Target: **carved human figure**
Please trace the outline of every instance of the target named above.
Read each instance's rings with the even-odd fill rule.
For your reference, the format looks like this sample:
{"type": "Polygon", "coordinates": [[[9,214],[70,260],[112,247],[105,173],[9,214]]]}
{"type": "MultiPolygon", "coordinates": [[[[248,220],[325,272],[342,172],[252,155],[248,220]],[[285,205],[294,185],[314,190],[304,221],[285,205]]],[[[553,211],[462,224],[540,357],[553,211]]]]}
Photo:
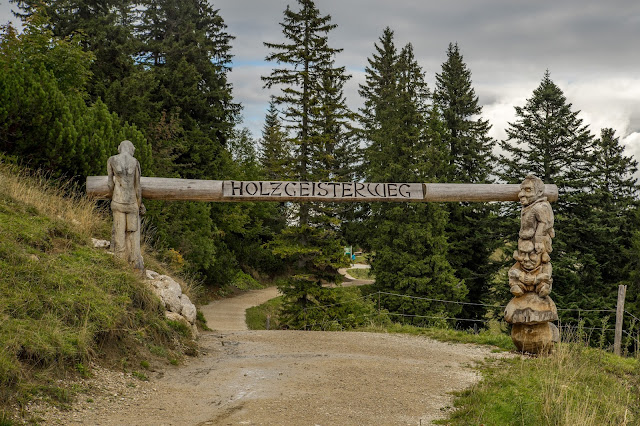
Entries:
{"type": "Polygon", "coordinates": [[[505,320],[512,324],[511,337],[517,349],[524,352],[543,353],[552,350],[554,342],[559,341],[559,331],[552,322],[558,320],[557,309],[550,295],[553,281],[551,260],[549,254],[552,250],[552,239],[555,235],[553,228],[554,218],[551,206],[544,194],[545,185],[542,180],[532,175],[527,175],[520,187],[519,198],[522,205],[521,218],[521,225],[517,247],[513,256],[516,262],[509,270],[508,275],[510,290],[515,297],[505,307],[505,320]]]}
{"type": "Polygon", "coordinates": [[[544,195],[544,184],[542,180],[532,175],[528,175],[521,184],[519,198],[522,205],[521,218],[521,226],[519,234],[518,247],[513,256],[517,263],[510,269],[508,274],[511,293],[518,297],[528,292],[536,292],[541,298],[550,295],[552,285],[552,270],[549,254],[552,250],[552,239],[555,235],[553,228],[554,218],[552,209],[547,199],[544,195]]]}
{"type": "Polygon", "coordinates": [[[533,240],[537,252],[543,252],[552,253],[552,248],[551,239],[555,237],[555,233],[553,229],[554,221],[554,215],[550,204],[544,194],[545,185],[541,179],[533,175],[527,175],[522,183],[520,187],[519,198],[522,205],[521,218],[521,226],[519,234],[519,239],[529,240],[533,240]]]}
{"type": "Polygon", "coordinates": [[[545,252],[538,252],[535,248],[532,240],[520,240],[518,246],[518,250],[515,251],[513,256],[517,263],[510,269],[508,274],[511,293],[516,296],[520,296],[527,292],[535,291],[540,297],[544,297],[550,294],[552,287],[552,268],[549,255],[545,252]]]}
{"type": "Polygon", "coordinates": [[[140,182],[141,172],[139,161],[133,157],[135,148],[131,141],[125,140],[120,143],[118,150],[119,154],[110,157],[107,162],[108,184],[111,195],[111,207],[113,214],[112,238],[111,245],[116,256],[125,260],[133,265],[135,269],[144,270],[144,266],[140,248],[140,214],[145,214],[145,208],[142,202],[142,191],[140,182]]]}

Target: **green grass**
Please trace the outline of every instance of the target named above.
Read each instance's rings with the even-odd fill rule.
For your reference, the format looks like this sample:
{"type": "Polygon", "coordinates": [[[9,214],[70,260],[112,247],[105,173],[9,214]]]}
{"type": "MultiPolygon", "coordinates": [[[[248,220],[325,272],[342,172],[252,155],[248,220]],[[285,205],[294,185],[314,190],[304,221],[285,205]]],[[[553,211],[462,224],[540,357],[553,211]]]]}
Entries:
{"type": "Polygon", "coordinates": [[[640,384],[640,364],[637,359],[617,357],[600,349],[591,348],[579,343],[565,343],[559,345],[552,355],[538,358],[524,357],[488,361],[481,368],[483,378],[480,383],[458,394],[455,403],[456,411],[439,424],[464,425],[490,424],[495,425],[616,425],[640,423],[640,396],[638,392],[640,384]]]}
{"type": "Polygon", "coordinates": [[[397,333],[426,336],[440,341],[462,343],[489,345],[494,346],[503,351],[507,351],[516,350],[510,336],[500,330],[499,323],[496,322],[493,327],[491,327],[487,330],[481,330],[477,334],[470,331],[457,330],[444,328],[428,327],[420,327],[395,323],[373,324],[369,326],[356,329],[355,331],[360,331],[384,333],[397,333]]]}
{"type": "Polygon", "coordinates": [[[130,268],[105,251],[91,248],[90,237],[108,237],[109,225],[94,208],[94,203],[82,198],[72,199],[60,197],[61,190],[52,189],[49,182],[26,175],[0,163],[0,293],[0,413],[7,412],[10,403],[24,404],[35,396],[67,404],[75,392],[56,381],[59,377],[73,373],[86,377],[91,375],[88,366],[94,360],[113,365],[124,359],[121,364],[146,358],[151,347],[161,347],[167,358],[174,358],[190,343],[173,329],[166,319],[160,301],[130,268]]]}
{"type": "Polygon", "coordinates": [[[375,276],[372,274],[370,269],[355,268],[347,269],[347,273],[351,276],[356,279],[371,280],[375,279],[375,276]]]}
{"type": "Polygon", "coordinates": [[[355,260],[351,261],[354,263],[369,264],[369,261],[368,256],[370,256],[370,254],[366,253],[365,254],[357,255],[356,254],[355,260]]]}
{"type": "Polygon", "coordinates": [[[280,325],[278,318],[278,313],[282,304],[282,296],[270,300],[260,305],[250,308],[246,310],[246,319],[247,327],[251,330],[265,330],[266,328],[267,316],[270,315],[270,329],[278,329],[280,325]]]}

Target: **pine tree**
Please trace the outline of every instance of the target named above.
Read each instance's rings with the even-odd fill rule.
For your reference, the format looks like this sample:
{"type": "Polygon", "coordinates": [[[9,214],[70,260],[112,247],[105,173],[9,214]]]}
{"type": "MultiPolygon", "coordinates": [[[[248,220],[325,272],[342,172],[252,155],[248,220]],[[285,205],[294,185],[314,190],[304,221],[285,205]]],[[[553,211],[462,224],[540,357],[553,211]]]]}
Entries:
{"type": "Polygon", "coordinates": [[[293,178],[292,155],[290,142],[285,131],[283,129],[275,104],[272,99],[269,105],[269,108],[265,117],[265,122],[262,133],[260,160],[261,164],[265,171],[267,179],[274,180],[288,180],[293,178]]]}
{"type": "Polygon", "coordinates": [[[204,0],[163,0],[146,2],[137,32],[143,44],[139,59],[152,70],[157,86],[150,100],[158,105],[159,110],[176,116],[179,120],[182,131],[181,143],[183,150],[175,160],[175,169],[183,178],[221,178],[229,159],[224,148],[238,118],[239,106],[232,101],[232,88],[227,79],[231,58],[230,41],[234,38],[227,33],[223,17],[204,0]]]}
{"type": "MultiPolygon", "coordinates": [[[[580,111],[571,111],[572,104],[568,102],[561,89],[551,79],[547,70],[540,84],[534,91],[533,95],[526,103],[524,107],[515,107],[517,119],[506,130],[508,138],[499,145],[507,154],[500,158],[503,170],[500,176],[511,183],[519,183],[527,174],[532,173],[539,177],[546,183],[554,183],[560,186],[562,195],[579,189],[583,183],[582,178],[588,170],[585,153],[591,149],[593,138],[583,120],[577,117],[580,111]]],[[[559,206],[565,205],[561,199],[559,206]]]]}
{"type": "MultiPolygon", "coordinates": [[[[234,136],[233,130],[238,119],[239,105],[233,102],[231,85],[228,81],[231,60],[230,43],[233,37],[227,33],[224,21],[217,10],[204,0],[163,0],[157,1],[145,0],[135,30],[141,44],[137,58],[149,72],[137,85],[131,84],[132,88],[149,86],[148,99],[150,128],[170,130],[172,137],[154,140],[154,152],[168,152],[173,160],[156,171],[157,175],[183,178],[214,179],[227,178],[233,171],[233,161],[227,147],[229,138],[234,136]]],[[[180,251],[188,262],[188,270],[201,276],[206,283],[219,286],[229,284],[237,274],[239,262],[223,237],[237,223],[227,220],[236,207],[220,204],[182,203],[180,208],[176,208],[170,203],[153,202],[147,206],[152,223],[157,227],[158,240],[180,251]],[[200,228],[201,235],[195,236],[200,228]]]]}
{"type": "MultiPolygon", "coordinates": [[[[364,100],[361,122],[365,139],[369,141],[364,160],[366,180],[377,182],[423,182],[443,177],[447,166],[443,153],[442,124],[437,112],[428,106],[429,94],[422,71],[414,58],[412,48],[409,44],[398,53],[393,42],[393,32],[386,27],[367,68],[366,83],[359,88],[364,100]]],[[[447,243],[445,233],[446,212],[439,205],[431,203],[377,203],[371,206],[371,216],[367,223],[371,234],[370,245],[375,254],[372,260],[372,268],[376,276],[376,288],[382,291],[433,299],[460,300],[466,293],[466,288],[455,277],[447,258],[447,243]]],[[[384,298],[385,307],[393,312],[402,312],[409,315],[423,315],[436,312],[455,314],[460,311],[455,306],[415,299],[384,298]]],[[[425,322],[418,317],[414,317],[415,322],[425,322]]]]}
{"type": "MultiPolygon", "coordinates": [[[[316,181],[325,181],[342,182],[355,181],[358,176],[358,165],[360,152],[354,130],[351,125],[354,115],[347,106],[343,87],[349,76],[344,75],[340,70],[329,67],[322,74],[320,79],[317,83],[317,99],[311,110],[310,118],[311,124],[311,138],[312,154],[310,160],[310,179],[316,181]]],[[[357,213],[357,206],[352,203],[313,203],[310,207],[312,212],[310,222],[326,228],[330,228],[343,235],[344,228],[349,221],[353,220],[357,213]]]]}
{"type": "MultiPolygon", "coordinates": [[[[275,104],[283,106],[283,119],[290,134],[293,147],[294,179],[303,181],[336,179],[335,161],[329,157],[335,154],[335,148],[344,142],[342,130],[346,108],[343,103],[342,84],[347,78],[344,67],[335,67],[333,60],[335,55],[342,50],[329,47],[327,34],[336,27],[329,15],[322,16],[312,0],[298,0],[299,10],[294,12],[287,6],[281,25],[286,41],[282,43],[264,43],[272,52],[265,59],[276,62],[281,66],[273,70],[269,76],[262,77],[266,88],[281,87],[280,92],[273,98],[275,104]]],[[[343,254],[341,241],[331,225],[335,222],[319,204],[301,203],[298,208],[297,224],[285,230],[270,243],[273,252],[291,264],[294,274],[290,283],[281,287],[287,301],[286,318],[290,326],[300,326],[300,313],[311,305],[317,305],[333,301],[333,293],[321,287],[322,281],[334,281],[338,280],[337,268],[346,264],[343,254]]]]}
{"type": "Polygon", "coordinates": [[[11,27],[6,27],[0,38],[0,99],[0,150],[10,155],[18,157],[30,166],[44,169],[56,176],[64,175],[82,178],[87,175],[104,173],[106,160],[116,150],[118,141],[130,139],[137,148],[136,154],[144,168],[151,164],[150,150],[145,137],[134,127],[129,125],[108,110],[105,104],[99,100],[87,106],[87,86],[92,55],[83,50],[78,40],[62,39],[54,37],[47,19],[35,13],[26,19],[24,32],[18,35],[11,27]]]}
{"type": "Polygon", "coordinates": [[[449,146],[450,156],[450,168],[447,178],[448,182],[489,183],[496,159],[492,152],[495,142],[487,135],[491,127],[488,121],[478,117],[482,112],[482,108],[479,104],[477,96],[472,86],[471,75],[457,44],[449,44],[447,52],[447,60],[442,65],[442,72],[436,74],[436,89],[434,93],[434,100],[440,110],[447,129],[445,139],[449,146]]]}
{"type": "MultiPolygon", "coordinates": [[[[328,47],[328,33],[337,26],[330,23],[331,19],[330,15],[322,16],[312,0],[297,0],[301,9],[297,12],[292,11],[288,6],[284,13],[284,20],[281,24],[286,39],[285,43],[263,43],[274,52],[265,57],[267,61],[274,61],[287,67],[274,69],[269,76],[262,77],[266,88],[281,86],[281,92],[273,98],[276,104],[285,106],[283,113],[286,125],[293,134],[293,141],[296,146],[294,156],[296,167],[296,180],[309,181],[312,175],[312,165],[314,153],[317,149],[313,144],[313,109],[319,100],[318,88],[325,75],[345,76],[345,67],[334,67],[333,62],[334,55],[342,50],[328,47]]],[[[301,225],[307,225],[310,220],[309,203],[300,204],[299,218],[301,225]]]]}
{"type": "MultiPolygon", "coordinates": [[[[595,140],[589,158],[590,172],[587,178],[586,192],[579,194],[580,208],[576,213],[577,217],[571,222],[578,237],[575,241],[582,263],[580,274],[582,289],[589,288],[588,293],[590,298],[599,298],[604,306],[612,306],[616,304],[617,285],[626,283],[633,268],[628,267],[633,264],[637,255],[631,251],[633,234],[639,225],[635,216],[638,205],[637,198],[638,193],[637,180],[634,175],[637,171],[637,161],[630,157],[624,155],[624,148],[612,128],[601,129],[601,137],[595,140]]],[[[638,293],[632,290],[628,292],[630,300],[636,299],[638,293]]]]}
{"type": "MultiPolygon", "coordinates": [[[[447,59],[442,65],[442,72],[436,74],[436,89],[434,93],[434,101],[441,112],[446,130],[443,137],[448,147],[449,166],[446,175],[446,182],[481,183],[490,183],[496,160],[492,152],[495,141],[487,135],[491,127],[488,121],[478,117],[483,112],[472,85],[471,75],[457,44],[448,44],[447,59]]],[[[448,203],[446,207],[448,211],[447,236],[450,244],[448,258],[456,272],[456,276],[464,281],[469,291],[467,301],[475,303],[486,301],[492,276],[496,272],[499,265],[490,258],[500,243],[500,238],[496,232],[497,228],[495,207],[485,203],[448,203]]],[[[486,310],[478,305],[464,305],[463,314],[466,318],[480,318],[486,310]]]]}

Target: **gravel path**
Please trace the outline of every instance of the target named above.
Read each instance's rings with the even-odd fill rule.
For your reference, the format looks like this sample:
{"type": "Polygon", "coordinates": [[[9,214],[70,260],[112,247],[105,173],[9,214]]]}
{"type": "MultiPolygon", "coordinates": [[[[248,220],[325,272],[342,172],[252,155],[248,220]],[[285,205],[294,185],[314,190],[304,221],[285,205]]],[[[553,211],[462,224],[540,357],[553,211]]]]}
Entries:
{"type": "Polygon", "coordinates": [[[200,308],[207,320],[208,327],[217,330],[234,331],[247,330],[247,326],[245,321],[246,315],[246,309],[259,305],[279,295],[278,291],[276,287],[270,287],[262,290],[253,290],[234,297],[217,300],[210,303],[200,308]]]}
{"type": "Polygon", "coordinates": [[[491,353],[491,347],[444,343],[419,336],[377,333],[345,332],[256,331],[243,330],[244,308],[276,296],[275,289],[271,288],[215,302],[202,309],[213,332],[201,333],[200,344],[206,354],[186,361],[186,365],[170,368],[153,376],[149,382],[138,382],[120,373],[110,379],[128,384],[91,396],[92,404],[82,401],[69,412],[49,412],[41,415],[48,423],[111,425],[409,425],[428,425],[432,420],[445,416],[452,399],[450,392],[467,388],[480,378],[471,366],[487,357],[500,355],[491,353]]]}

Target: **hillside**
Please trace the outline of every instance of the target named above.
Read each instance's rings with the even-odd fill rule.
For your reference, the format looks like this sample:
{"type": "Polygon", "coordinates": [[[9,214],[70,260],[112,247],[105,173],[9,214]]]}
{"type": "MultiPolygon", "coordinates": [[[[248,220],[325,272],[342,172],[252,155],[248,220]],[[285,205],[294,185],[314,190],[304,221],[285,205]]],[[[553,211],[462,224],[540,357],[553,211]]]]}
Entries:
{"type": "Polygon", "coordinates": [[[110,226],[104,215],[97,211],[92,201],[82,198],[61,197],[64,192],[71,193],[69,186],[39,177],[28,176],[25,172],[0,162],[0,424],[11,424],[10,419],[26,404],[35,399],[43,399],[55,404],[67,404],[73,400],[74,390],[56,379],[92,376],[91,366],[98,364],[129,372],[177,363],[185,353],[195,354],[195,346],[188,331],[165,319],[164,310],[159,301],[136,274],[106,251],[93,248],[91,237],[109,237],[110,226]]]}

